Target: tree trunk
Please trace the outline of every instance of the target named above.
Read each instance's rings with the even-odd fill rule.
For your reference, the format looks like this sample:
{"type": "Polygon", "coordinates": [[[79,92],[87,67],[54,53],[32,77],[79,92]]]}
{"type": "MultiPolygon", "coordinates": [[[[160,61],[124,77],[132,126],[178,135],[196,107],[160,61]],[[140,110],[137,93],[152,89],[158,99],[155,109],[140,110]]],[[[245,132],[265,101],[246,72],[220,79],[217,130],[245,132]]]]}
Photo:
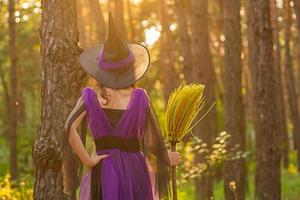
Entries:
{"type": "Polygon", "coordinates": [[[159,0],[159,14],[162,28],[160,40],[160,69],[162,77],[161,78],[163,83],[164,91],[164,95],[165,101],[167,101],[169,97],[169,96],[174,89],[174,88],[178,86],[179,82],[179,77],[175,68],[174,63],[175,58],[174,53],[174,52],[176,48],[174,45],[173,38],[174,38],[170,30],[170,22],[169,17],[166,12],[167,8],[168,9],[166,4],[163,0],[159,0]]]}
{"type": "Polygon", "coordinates": [[[11,180],[14,180],[18,178],[17,151],[17,137],[18,117],[17,113],[18,107],[17,97],[18,93],[17,87],[18,83],[17,76],[17,61],[16,38],[16,30],[15,25],[16,27],[15,18],[15,0],[9,0],[8,5],[8,11],[9,15],[8,19],[9,33],[9,45],[10,67],[10,92],[9,111],[9,141],[10,163],[10,170],[11,180]]]}
{"type": "Polygon", "coordinates": [[[114,0],[109,0],[107,2],[107,6],[110,13],[112,10],[112,1],[114,0]]]}
{"type": "Polygon", "coordinates": [[[175,0],[175,7],[177,16],[178,26],[178,30],[180,46],[180,50],[181,54],[183,57],[183,71],[185,78],[186,81],[191,81],[192,79],[192,54],[190,40],[190,36],[188,32],[188,26],[189,28],[188,21],[187,16],[186,16],[188,11],[187,6],[185,1],[179,0],[175,0]]]}
{"type": "Polygon", "coordinates": [[[80,37],[79,41],[80,45],[82,48],[86,48],[87,46],[86,30],[85,27],[86,24],[85,19],[83,15],[83,11],[82,13],[83,7],[82,0],[78,0],[77,3],[78,22],[79,30],[79,39],[80,37]]]}
{"type": "Polygon", "coordinates": [[[127,38],[127,34],[125,25],[124,16],[124,9],[123,0],[114,0],[114,13],[116,24],[118,28],[118,29],[120,32],[124,37],[125,38],[127,38]]]}
{"type": "Polygon", "coordinates": [[[135,39],[135,30],[134,23],[132,15],[132,9],[130,0],[126,0],[127,4],[127,9],[128,19],[129,27],[130,31],[128,33],[128,37],[130,41],[134,41],[135,39]]]}
{"type": "MultiPolygon", "coordinates": [[[[205,96],[207,104],[210,105],[215,101],[215,75],[209,43],[210,39],[209,40],[208,22],[209,24],[208,11],[208,0],[191,0],[191,16],[192,44],[193,65],[192,72],[192,80],[197,81],[205,85],[205,96]]],[[[216,109],[214,106],[210,111],[205,117],[195,128],[195,132],[207,145],[210,150],[213,138],[216,136],[217,129],[216,120],[216,109]]],[[[210,199],[213,195],[213,178],[210,174],[200,179],[196,178],[195,182],[196,192],[196,199],[210,199]]],[[[202,162],[204,158],[198,156],[197,154],[196,157],[195,162],[202,162]]]]}
{"type": "Polygon", "coordinates": [[[297,153],[298,168],[300,171],[300,120],[298,107],[297,100],[298,99],[296,91],[295,80],[293,69],[293,65],[292,58],[290,50],[291,27],[292,19],[291,13],[290,0],[286,0],[285,5],[285,12],[286,16],[285,17],[286,21],[285,26],[285,75],[286,85],[288,93],[288,100],[290,108],[290,116],[293,126],[293,136],[294,148],[296,149],[297,153]]]}
{"type": "Polygon", "coordinates": [[[250,67],[253,90],[253,114],[256,148],[256,163],[255,186],[257,199],[264,200],[279,200],[281,197],[280,174],[280,151],[278,145],[280,136],[279,127],[279,114],[275,99],[276,99],[276,92],[275,77],[273,65],[273,48],[271,23],[270,14],[270,0],[249,0],[249,19],[248,23],[249,27],[249,47],[250,67]]]}
{"type": "Polygon", "coordinates": [[[282,75],[283,73],[281,67],[281,46],[279,40],[279,30],[277,18],[277,15],[276,0],[271,0],[271,6],[270,4],[271,14],[271,21],[273,32],[273,41],[275,48],[273,52],[274,58],[274,72],[276,81],[277,95],[277,102],[279,113],[281,113],[279,116],[279,128],[281,137],[279,141],[280,141],[281,154],[282,156],[284,167],[287,168],[289,164],[289,158],[288,156],[289,146],[287,128],[285,110],[283,91],[283,84],[282,75]]]}
{"type": "MultiPolygon", "coordinates": [[[[298,64],[297,66],[298,76],[300,76],[300,0],[294,0],[294,7],[296,16],[297,30],[297,46],[298,44],[297,53],[297,60],[298,58],[297,62],[298,64]]],[[[300,87],[296,88],[298,89],[298,96],[300,93],[300,87]]],[[[299,102],[299,99],[298,100],[299,102]]]]}
{"type": "Polygon", "coordinates": [[[90,11],[93,18],[95,28],[97,33],[97,37],[98,43],[103,42],[104,38],[105,40],[106,32],[106,27],[101,6],[98,0],[89,0],[90,11]]]}
{"type": "MultiPolygon", "coordinates": [[[[63,178],[69,177],[63,177],[62,166],[64,151],[63,142],[65,137],[64,132],[64,124],[71,109],[80,94],[80,88],[85,80],[85,74],[81,68],[78,59],[79,55],[81,51],[78,46],[79,34],[77,22],[76,0],[54,0],[52,1],[42,1],[42,12],[40,30],[42,69],[42,88],[41,92],[42,98],[41,125],[39,129],[38,135],[33,148],[33,156],[36,167],[36,178],[34,186],[34,199],[39,200],[51,200],[64,199],[63,190],[63,178]]],[[[75,191],[71,191],[70,196],[74,195],[75,191]]],[[[66,197],[69,199],[75,199],[74,198],[66,197]]]]}
{"type": "MultiPolygon", "coordinates": [[[[241,30],[240,19],[241,21],[240,12],[240,2],[235,0],[226,0],[224,3],[224,31],[225,39],[224,43],[225,51],[223,76],[224,78],[224,105],[225,129],[231,136],[229,141],[228,152],[232,150],[245,151],[245,125],[242,90],[242,72],[241,49],[241,30]]],[[[236,199],[241,200],[245,199],[246,166],[244,157],[236,160],[230,161],[225,164],[224,185],[226,199],[230,200],[234,200],[236,199]],[[232,181],[236,184],[236,189],[229,188],[232,181]]]]}
{"type": "Polygon", "coordinates": [[[4,127],[3,125],[3,131],[5,138],[9,144],[10,137],[9,139],[10,134],[10,130],[9,132],[10,126],[10,97],[8,85],[8,82],[5,80],[4,71],[1,64],[0,65],[0,73],[1,83],[3,88],[5,103],[5,111],[7,114],[7,115],[3,120],[4,127]]]}
{"type": "Polygon", "coordinates": [[[84,7],[88,8],[86,13],[87,25],[87,30],[86,35],[87,33],[87,46],[94,46],[95,44],[99,44],[99,37],[97,31],[95,31],[96,29],[94,19],[92,11],[90,8],[90,1],[83,1],[80,3],[82,3],[84,7]]]}
{"type": "Polygon", "coordinates": [[[295,6],[294,5],[296,16],[296,21],[297,19],[296,23],[297,21],[298,34],[300,34],[300,0],[294,0],[295,6]]]}

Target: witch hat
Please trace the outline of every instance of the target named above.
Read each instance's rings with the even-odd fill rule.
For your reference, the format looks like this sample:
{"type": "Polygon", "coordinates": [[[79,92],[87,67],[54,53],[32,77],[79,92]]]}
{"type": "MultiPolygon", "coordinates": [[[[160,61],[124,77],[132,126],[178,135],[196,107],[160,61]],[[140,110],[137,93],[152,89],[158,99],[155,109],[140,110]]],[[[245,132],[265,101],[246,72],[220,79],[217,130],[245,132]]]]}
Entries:
{"type": "Polygon", "coordinates": [[[141,79],[146,72],[149,66],[150,62],[150,56],[148,51],[146,47],[140,44],[134,43],[127,44],[124,38],[118,30],[110,12],[109,16],[108,31],[104,43],[91,48],[86,49],[80,56],[80,61],[81,65],[86,72],[103,85],[108,87],[115,88],[123,88],[127,87],[131,85],[138,80],[141,79]]]}

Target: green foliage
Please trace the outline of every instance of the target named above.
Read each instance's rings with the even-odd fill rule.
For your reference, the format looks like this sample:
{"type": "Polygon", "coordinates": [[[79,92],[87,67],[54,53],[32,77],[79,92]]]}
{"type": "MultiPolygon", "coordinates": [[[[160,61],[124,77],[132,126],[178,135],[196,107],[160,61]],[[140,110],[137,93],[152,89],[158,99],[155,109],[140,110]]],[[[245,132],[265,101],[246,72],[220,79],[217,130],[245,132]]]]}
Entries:
{"type": "Polygon", "coordinates": [[[9,155],[9,151],[8,147],[6,143],[2,137],[0,137],[0,159],[1,157],[0,162],[0,177],[4,176],[6,173],[7,170],[8,172],[9,164],[8,159],[9,155]]]}
{"type": "Polygon", "coordinates": [[[3,177],[0,177],[0,200],[32,200],[33,198],[33,193],[32,184],[29,182],[25,180],[21,180],[17,182],[13,181],[10,181],[10,176],[11,175],[7,174],[3,177]]]}
{"type": "MultiPolygon", "coordinates": [[[[31,153],[33,144],[38,128],[40,121],[40,69],[40,54],[39,56],[40,45],[38,31],[40,19],[41,5],[40,1],[33,1],[21,0],[16,2],[15,12],[16,28],[16,36],[17,58],[19,98],[19,105],[21,105],[18,114],[19,118],[18,129],[18,139],[17,143],[18,159],[18,168],[21,175],[26,174],[33,175],[33,165],[31,153]]],[[[3,71],[4,80],[6,83],[9,91],[11,82],[9,78],[10,72],[10,58],[8,54],[8,27],[7,23],[8,13],[7,7],[8,1],[0,1],[0,39],[0,66],[3,71]]],[[[1,79],[0,90],[0,154],[1,158],[0,165],[0,176],[3,176],[9,168],[9,162],[8,143],[6,135],[6,128],[8,120],[8,111],[6,107],[7,103],[6,101],[4,88],[1,79]]]]}
{"type": "MultiPolygon", "coordinates": [[[[300,185],[300,176],[299,174],[295,174],[288,169],[282,169],[281,179],[282,185],[282,200],[296,200],[300,199],[299,189],[300,185]]],[[[254,179],[255,173],[254,166],[255,168],[255,164],[252,160],[252,163],[249,164],[248,169],[249,169],[248,174],[248,184],[246,196],[246,200],[255,200],[255,187],[254,183],[255,183],[254,179]]],[[[223,181],[222,181],[215,183],[214,192],[214,199],[218,200],[220,199],[224,199],[224,188],[223,181]]]]}
{"type": "Polygon", "coordinates": [[[211,149],[208,148],[207,144],[200,140],[193,140],[186,143],[181,146],[181,153],[184,158],[183,164],[178,167],[180,174],[179,181],[178,179],[179,184],[185,183],[196,177],[200,177],[214,174],[216,170],[223,166],[224,163],[228,161],[247,157],[248,153],[246,152],[237,151],[235,148],[231,149],[228,153],[227,147],[230,136],[227,132],[221,132],[215,139],[211,149]],[[195,155],[199,155],[203,158],[200,162],[196,164],[194,163],[195,155]]]}

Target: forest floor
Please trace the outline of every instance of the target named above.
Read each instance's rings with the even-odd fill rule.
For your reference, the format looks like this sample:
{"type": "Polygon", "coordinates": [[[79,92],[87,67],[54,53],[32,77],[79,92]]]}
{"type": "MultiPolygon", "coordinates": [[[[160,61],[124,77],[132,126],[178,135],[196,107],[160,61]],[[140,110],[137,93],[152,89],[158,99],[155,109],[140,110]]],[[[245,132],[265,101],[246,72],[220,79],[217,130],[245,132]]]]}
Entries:
{"type": "MultiPolygon", "coordinates": [[[[300,200],[300,174],[297,170],[296,165],[296,156],[295,152],[291,151],[290,156],[291,163],[288,169],[282,169],[281,182],[282,180],[282,200],[300,200]]],[[[0,190],[0,197],[6,193],[8,196],[23,195],[28,197],[24,199],[31,199],[33,190],[34,177],[31,170],[26,173],[22,170],[23,171],[21,181],[16,185],[20,186],[14,189],[10,186],[9,182],[5,183],[5,175],[9,167],[7,159],[3,159],[4,163],[0,163],[0,185],[6,185],[6,192],[0,190]]],[[[184,184],[178,186],[178,195],[180,200],[191,200],[195,199],[194,185],[194,181],[192,180],[184,184]]],[[[254,195],[255,187],[254,189],[255,162],[252,160],[247,163],[248,169],[248,189],[247,196],[246,200],[255,200],[254,195]]],[[[214,200],[223,200],[224,198],[223,181],[215,182],[214,191],[214,200]]],[[[0,146],[6,147],[0,149],[0,157],[4,158],[8,158],[8,149],[3,139],[0,137],[0,146]]],[[[23,168],[24,163],[21,167],[23,168]]]]}
{"type": "MultiPolygon", "coordinates": [[[[281,172],[282,200],[300,200],[300,174],[297,170],[296,165],[296,159],[295,152],[290,152],[290,158],[291,162],[288,169],[282,169],[281,172]]],[[[252,162],[248,163],[248,190],[246,196],[246,200],[255,200],[255,189],[254,185],[255,167],[253,160],[252,162]]],[[[179,193],[179,200],[190,200],[195,199],[195,195],[193,182],[191,181],[178,187],[179,193]]],[[[225,199],[224,196],[224,190],[223,181],[215,182],[214,191],[214,200],[221,200],[225,199]]]]}

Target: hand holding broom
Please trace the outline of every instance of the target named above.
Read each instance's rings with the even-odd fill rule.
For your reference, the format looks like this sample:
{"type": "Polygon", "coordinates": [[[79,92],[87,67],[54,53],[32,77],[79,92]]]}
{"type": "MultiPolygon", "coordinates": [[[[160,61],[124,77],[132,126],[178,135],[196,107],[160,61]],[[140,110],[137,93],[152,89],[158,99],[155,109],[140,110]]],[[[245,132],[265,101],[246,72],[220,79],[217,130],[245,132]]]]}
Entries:
{"type": "MultiPolygon", "coordinates": [[[[207,114],[210,109],[202,116],[198,116],[201,111],[205,109],[205,104],[203,92],[204,92],[204,85],[198,84],[192,84],[188,85],[181,85],[171,93],[166,109],[165,122],[165,128],[167,135],[166,135],[168,139],[171,144],[171,151],[176,151],[176,144],[181,141],[184,136],[191,132],[192,128],[207,114]],[[197,117],[199,117],[199,120],[193,124],[192,124],[197,117]]],[[[176,172],[176,166],[172,166],[172,182],[173,200],[177,200],[177,195],[176,172]]]]}

